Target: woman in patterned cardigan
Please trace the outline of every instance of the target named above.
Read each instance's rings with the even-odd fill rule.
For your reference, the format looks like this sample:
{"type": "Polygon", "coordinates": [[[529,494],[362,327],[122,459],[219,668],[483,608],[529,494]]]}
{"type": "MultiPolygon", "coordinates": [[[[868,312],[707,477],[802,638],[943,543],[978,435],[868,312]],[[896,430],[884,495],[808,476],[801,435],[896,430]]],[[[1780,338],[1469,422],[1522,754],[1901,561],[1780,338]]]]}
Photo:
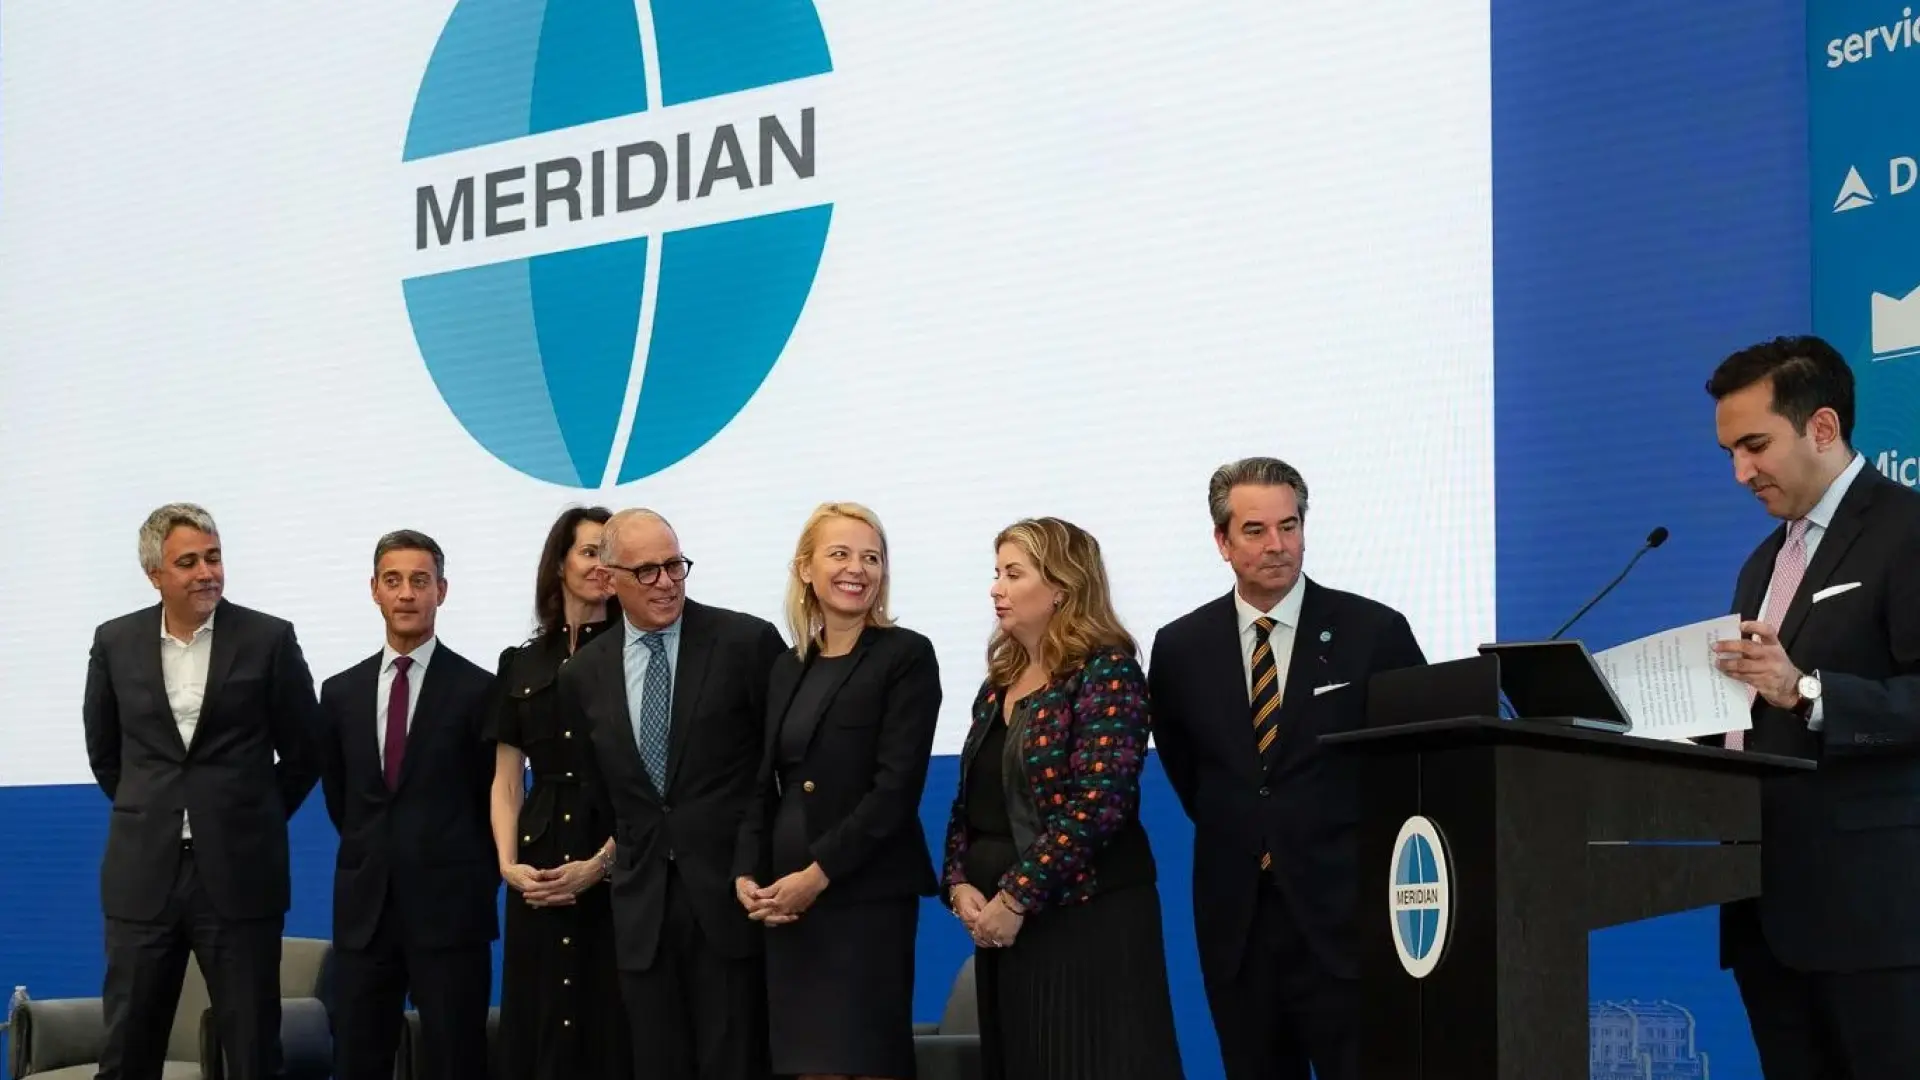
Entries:
{"type": "Polygon", "coordinates": [[[1147,752],[1150,709],[1135,644],[1114,613],[1098,542],[1082,529],[1054,517],[1017,522],[996,537],[995,629],[988,646],[988,675],[974,702],[946,844],[945,898],[974,939],[985,1080],[1177,1080],[1182,1074],[1172,1021],[1153,857],[1139,817],[1139,774],[1147,752]]]}

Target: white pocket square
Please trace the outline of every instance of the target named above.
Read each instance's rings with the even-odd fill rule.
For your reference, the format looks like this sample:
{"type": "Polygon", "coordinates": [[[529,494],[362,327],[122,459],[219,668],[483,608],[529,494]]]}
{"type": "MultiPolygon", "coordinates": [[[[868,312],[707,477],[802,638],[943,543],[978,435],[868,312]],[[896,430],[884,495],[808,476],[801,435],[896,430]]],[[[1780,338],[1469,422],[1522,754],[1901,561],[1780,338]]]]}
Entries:
{"type": "Polygon", "coordinates": [[[1313,692],[1316,697],[1332,691],[1340,689],[1351,684],[1345,682],[1330,684],[1316,687],[1313,692]]]}
{"type": "Polygon", "coordinates": [[[1817,603],[1834,596],[1839,595],[1860,587],[1862,583],[1857,581],[1849,583],[1831,586],[1820,590],[1813,594],[1810,602],[1817,603]]]}

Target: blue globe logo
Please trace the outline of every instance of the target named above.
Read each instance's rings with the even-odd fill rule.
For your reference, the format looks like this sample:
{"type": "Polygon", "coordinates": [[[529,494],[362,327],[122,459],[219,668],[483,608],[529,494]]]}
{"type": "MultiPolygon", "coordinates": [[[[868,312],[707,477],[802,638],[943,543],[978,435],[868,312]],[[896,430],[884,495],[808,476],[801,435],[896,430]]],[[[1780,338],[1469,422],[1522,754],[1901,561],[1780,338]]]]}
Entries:
{"type": "Polygon", "coordinates": [[[410,186],[417,252],[460,264],[402,275],[406,308],[426,369],[452,414],[478,444],[512,469],[553,484],[585,489],[639,480],[682,461],[720,433],[752,399],[785,348],[811,291],[830,225],[832,202],[813,199],[814,109],[787,99],[758,115],[724,118],[728,97],[830,73],[828,44],[809,0],[459,0],[437,41],[417,92],[403,150],[404,168],[446,173],[410,186]],[[518,152],[520,163],[503,167],[494,159],[518,152]],[[777,188],[777,209],[762,199],[777,188]]]}
{"type": "Polygon", "coordinates": [[[1451,916],[1451,875],[1445,843],[1436,826],[1426,817],[1414,816],[1404,824],[1394,845],[1389,886],[1389,913],[1396,952],[1406,970],[1416,978],[1426,978],[1444,957],[1451,916]]]}

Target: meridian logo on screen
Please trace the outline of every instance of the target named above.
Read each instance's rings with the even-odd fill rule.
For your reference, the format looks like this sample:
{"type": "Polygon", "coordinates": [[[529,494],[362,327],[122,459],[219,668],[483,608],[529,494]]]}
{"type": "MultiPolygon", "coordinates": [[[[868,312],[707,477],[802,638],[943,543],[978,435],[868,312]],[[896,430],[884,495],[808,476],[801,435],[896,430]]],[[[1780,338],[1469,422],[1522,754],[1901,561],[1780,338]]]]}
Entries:
{"type": "Polygon", "coordinates": [[[1415,978],[1425,978],[1437,968],[1444,956],[1451,923],[1452,878],[1446,846],[1437,826],[1425,816],[1413,816],[1404,823],[1394,844],[1390,869],[1389,914],[1394,946],[1404,969],[1415,978]]]}
{"type": "Polygon", "coordinates": [[[403,154],[410,214],[403,289],[414,336],[431,378],[459,423],[486,450],[517,471],[556,484],[584,489],[634,481],[668,468],[704,446],[740,413],[777,362],[806,304],[824,248],[832,207],[816,175],[816,108],[830,53],[810,0],[459,0],[438,39],[416,95],[403,154]]]}

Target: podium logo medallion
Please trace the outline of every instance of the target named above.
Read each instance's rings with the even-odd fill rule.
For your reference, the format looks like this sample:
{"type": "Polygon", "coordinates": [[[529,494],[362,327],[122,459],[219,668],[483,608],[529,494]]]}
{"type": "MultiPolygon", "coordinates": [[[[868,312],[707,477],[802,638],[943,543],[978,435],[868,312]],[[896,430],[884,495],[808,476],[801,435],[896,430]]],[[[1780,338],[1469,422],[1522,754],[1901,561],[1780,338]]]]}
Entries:
{"type": "Polygon", "coordinates": [[[1428,818],[1415,815],[1404,823],[1394,844],[1390,869],[1389,915],[1396,954],[1406,971],[1415,978],[1425,978],[1433,972],[1444,957],[1450,928],[1452,874],[1445,841],[1437,826],[1428,818]]]}

